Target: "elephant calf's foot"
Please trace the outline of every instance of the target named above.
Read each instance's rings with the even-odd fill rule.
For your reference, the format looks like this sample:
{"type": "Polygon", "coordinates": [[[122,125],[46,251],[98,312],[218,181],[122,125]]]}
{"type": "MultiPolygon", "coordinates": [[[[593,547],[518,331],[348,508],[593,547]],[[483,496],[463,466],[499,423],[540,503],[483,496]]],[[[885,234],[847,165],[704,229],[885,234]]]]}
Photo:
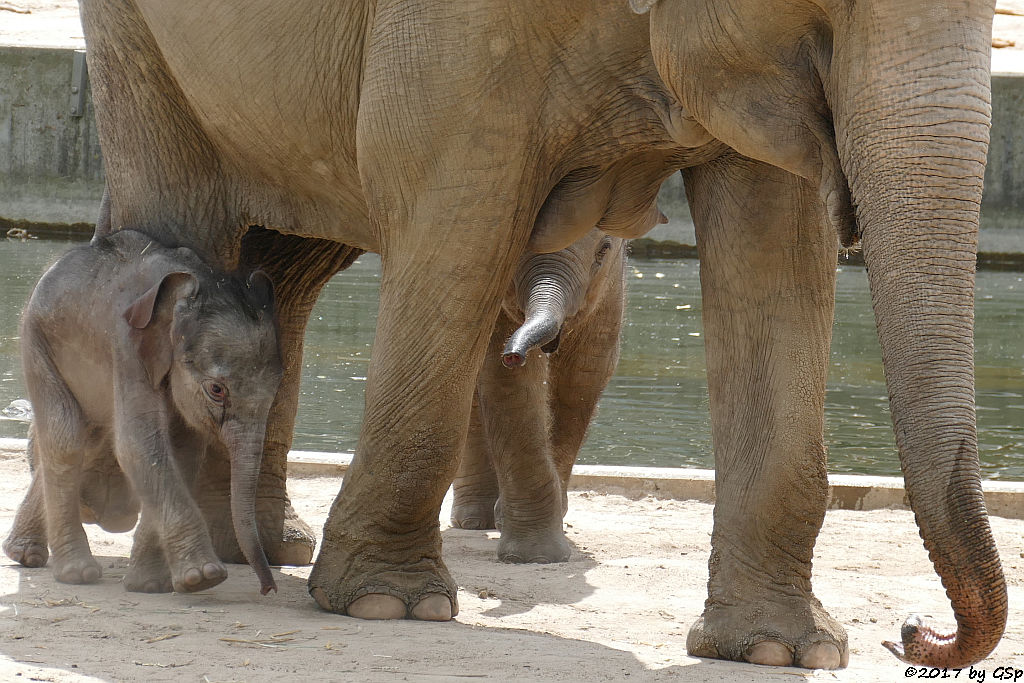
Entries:
{"type": "Polygon", "coordinates": [[[453,505],[450,520],[453,527],[474,530],[487,530],[496,528],[495,523],[494,506],[495,500],[479,502],[462,502],[456,501],[453,505]]]}
{"type": "Polygon", "coordinates": [[[148,571],[138,567],[131,567],[125,576],[124,583],[125,589],[130,592],[153,593],[168,593],[174,590],[169,569],[165,566],[148,571]]]}
{"type": "Polygon", "coordinates": [[[58,582],[70,584],[89,584],[98,582],[102,576],[102,570],[98,562],[92,557],[91,553],[86,552],[60,557],[55,556],[53,565],[54,577],[58,582]]]}
{"type": "Polygon", "coordinates": [[[557,529],[551,529],[540,532],[518,530],[507,525],[503,526],[497,552],[499,561],[510,563],[550,563],[567,562],[571,554],[571,548],[559,522],[557,529]]]}
{"type": "Polygon", "coordinates": [[[9,558],[25,567],[36,568],[45,566],[49,555],[46,543],[33,538],[15,537],[13,534],[3,542],[3,551],[9,558]]]}
{"type": "Polygon", "coordinates": [[[181,593],[201,591],[213,587],[227,579],[227,570],[225,566],[217,561],[210,559],[206,561],[199,560],[183,561],[171,568],[171,582],[174,590],[181,593]]]}
{"type": "Polygon", "coordinates": [[[706,608],[704,613],[690,629],[687,640],[687,649],[691,656],[734,660],[773,666],[796,666],[811,669],[835,669],[847,666],[849,655],[845,630],[818,604],[816,599],[804,600],[794,598],[782,604],[770,603],[752,604],[730,607],[712,605],[706,608]]]}
{"type": "Polygon", "coordinates": [[[364,570],[356,575],[354,571],[347,577],[337,576],[333,569],[338,566],[329,559],[330,553],[322,552],[309,578],[308,585],[310,594],[323,609],[356,618],[372,620],[397,619],[411,619],[429,621],[449,621],[458,613],[457,588],[441,561],[420,560],[416,572],[385,568],[378,573],[364,570]],[[434,565],[428,568],[424,564],[434,565]]]}

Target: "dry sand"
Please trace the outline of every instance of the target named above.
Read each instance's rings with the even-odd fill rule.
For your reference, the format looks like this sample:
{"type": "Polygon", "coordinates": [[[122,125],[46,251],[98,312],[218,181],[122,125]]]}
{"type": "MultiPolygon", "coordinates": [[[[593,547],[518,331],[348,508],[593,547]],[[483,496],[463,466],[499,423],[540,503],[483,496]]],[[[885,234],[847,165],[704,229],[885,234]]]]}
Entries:
{"type": "MultiPolygon", "coordinates": [[[[495,559],[496,533],[444,530],[445,559],[459,586],[460,613],[453,623],[366,622],[321,612],[305,591],[309,567],[274,570],[280,592],[261,599],[254,573],[245,565],[232,565],[228,581],[201,594],[146,595],[126,593],[121,585],[132,537],[88,527],[93,550],[106,572],[100,584],[88,586],[58,585],[48,569],[26,569],[5,560],[0,565],[0,680],[80,681],[85,680],[249,681],[290,680],[301,674],[320,680],[460,680],[465,678],[575,681],[620,680],[740,681],[749,680],[793,681],[797,676],[840,681],[894,681],[906,677],[906,667],[881,647],[881,640],[897,638],[901,621],[911,612],[931,614],[947,625],[953,618],[938,580],[931,570],[909,511],[829,511],[815,556],[816,594],[850,633],[851,665],[844,671],[815,673],[690,658],[685,649],[686,630],[702,609],[713,511],[707,503],[645,499],[572,492],[566,529],[575,549],[568,564],[540,566],[500,564],[495,559]]],[[[1010,583],[1010,624],[1001,645],[980,667],[991,682],[1001,666],[1024,669],[1024,520],[991,519],[1010,583]]],[[[288,483],[298,511],[317,529],[322,525],[341,480],[336,477],[296,477],[288,483]]],[[[0,452],[0,534],[5,538],[30,476],[22,454],[0,452]]]]}

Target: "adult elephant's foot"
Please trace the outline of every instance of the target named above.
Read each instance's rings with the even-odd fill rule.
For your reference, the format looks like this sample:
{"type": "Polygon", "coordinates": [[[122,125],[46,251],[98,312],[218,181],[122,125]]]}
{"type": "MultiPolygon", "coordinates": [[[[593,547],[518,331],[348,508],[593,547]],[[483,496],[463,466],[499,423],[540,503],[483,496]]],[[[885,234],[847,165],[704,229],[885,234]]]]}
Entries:
{"type": "Polygon", "coordinates": [[[450,519],[452,526],[457,528],[475,530],[488,530],[497,528],[495,524],[495,499],[479,500],[466,500],[460,501],[457,495],[452,508],[450,519]]]}
{"type": "Polygon", "coordinates": [[[690,629],[687,640],[688,653],[692,656],[741,661],[770,666],[794,666],[812,669],[835,669],[847,666],[849,656],[846,632],[821,606],[817,600],[794,597],[779,603],[751,603],[733,606],[711,605],[690,629]]]}
{"type": "MultiPolygon", "coordinates": [[[[298,515],[287,500],[277,499],[259,499],[257,503],[257,523],[260,533],[261,542],[270,565],[277,566],[305,566],[311,564],[317,539],[311,529],[298,515]]],[[[224,562],[243,564],[247,561],[238,544],[232,522],[229,498],[220,498],[203,500],[202,509],[216,554],[224,562]]]]}
{"type": "Polygon", "coordinates": [[[507,521],[503,524],[497,554],[500,561],[510,563],[555,563],[569,561],[571,549],[559,518],[557,526],[540,529],[525,528],[511,524],[507,521]]]}
{"type": "Polygon", "coordinates": [[[289,502],[285,503],[284,518],[280,533],[273,538],[266,538],[262,540],[269,563],[276,566],[305,566],[312,563],[316,542],[316,538],[311,528],[298,515],[289,502]]]}
{"type": "Polygon", "coordinates": [[[17,536],[13,533],[3,542],[3,551],[10,559],[28,568],[36,568],[45,566],[49,555],[47,545],[34,538],[28,538],[17,536]]]}
{"type": "Polygon", "coordinates": [[[419,557],[414,567],[403,569],[358,562],[351,555],[326,548],[321,552],[308,581],[309,593],[323,609],[356,618],[371,620],[411,619],[427,621],[448,621],[458,614],[457,588],[442,561],[419,557]],[[346,565],[349,571],[343,576],[338,569],[346,565]]]}

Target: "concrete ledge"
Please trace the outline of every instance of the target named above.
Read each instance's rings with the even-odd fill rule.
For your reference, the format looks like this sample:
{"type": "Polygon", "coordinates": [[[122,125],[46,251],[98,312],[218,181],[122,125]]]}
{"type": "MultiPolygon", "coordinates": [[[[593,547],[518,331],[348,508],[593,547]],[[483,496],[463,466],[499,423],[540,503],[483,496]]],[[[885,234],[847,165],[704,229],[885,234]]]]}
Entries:
{"type": "MultiPolygon", "coordinates": [[[[647,495],[670,499],[715,502],[714,470],[699,469],[576,465],[570,480],[570,489],[591,491],[635,498],[647,495]]],[[[910,509],[902,478],[835,474],[829,477],[830,484],[828,509],[870,510],[894,508],[910,509]]],[[[982,485],[989,514],[1012,519],[1024,519],[1024,482],[1008,481],[983,481],[982,485]]],[[[289,473],[300,476],[338,476],[348,469],[352,454],[335,454],[318,452],[292,451],[289,455],[289,473]]]]}
{"type": "MultiPolygon", "coordinates": [[[[710,503],[715,501],[715,474],[713,470],[700,469],[575,465],[570,482],[570,489],[635,498],[649,496],[677,500],[693,500],[710,503]]],[[[909,509],[902,478],[836,474],[830,475],[828,509],[868,510],[883,509],[909,509]]],[[[288,461],[289,475],[301,477],[341,476],[351,464],[352,454],[302,451],[290,451],[288,461]]],[[[1024,519],[1024,482],[1010,481],[983,481],[982,486],[989,514],[1012,519],[1024,519]]],[[[27,439],[0,438],[0,457],[16,457],[26,451],[27,439]]]]}

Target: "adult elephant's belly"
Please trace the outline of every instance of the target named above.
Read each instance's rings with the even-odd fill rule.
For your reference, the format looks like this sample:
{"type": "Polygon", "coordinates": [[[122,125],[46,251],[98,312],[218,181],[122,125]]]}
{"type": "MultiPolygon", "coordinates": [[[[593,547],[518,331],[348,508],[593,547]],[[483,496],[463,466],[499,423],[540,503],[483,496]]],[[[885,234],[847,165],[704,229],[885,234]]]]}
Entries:
{"type": "Polygon", "coordinates": [[[222,173],[237,182],[237,197],[254,221],[279,230],[339,240],[364,249],[375,248],[357,168],[355,135],[360,79],[363,13],[339,10],[333,3],[279,3],[259,0],[243,3],[219,3],[214,7],[192,0],[170,3],[142,0],[139,4],[161,52],[195,118],[225,164],[222,173]],[[288,38],[296,35],[305,36],[301,42],[288,38]]]}

